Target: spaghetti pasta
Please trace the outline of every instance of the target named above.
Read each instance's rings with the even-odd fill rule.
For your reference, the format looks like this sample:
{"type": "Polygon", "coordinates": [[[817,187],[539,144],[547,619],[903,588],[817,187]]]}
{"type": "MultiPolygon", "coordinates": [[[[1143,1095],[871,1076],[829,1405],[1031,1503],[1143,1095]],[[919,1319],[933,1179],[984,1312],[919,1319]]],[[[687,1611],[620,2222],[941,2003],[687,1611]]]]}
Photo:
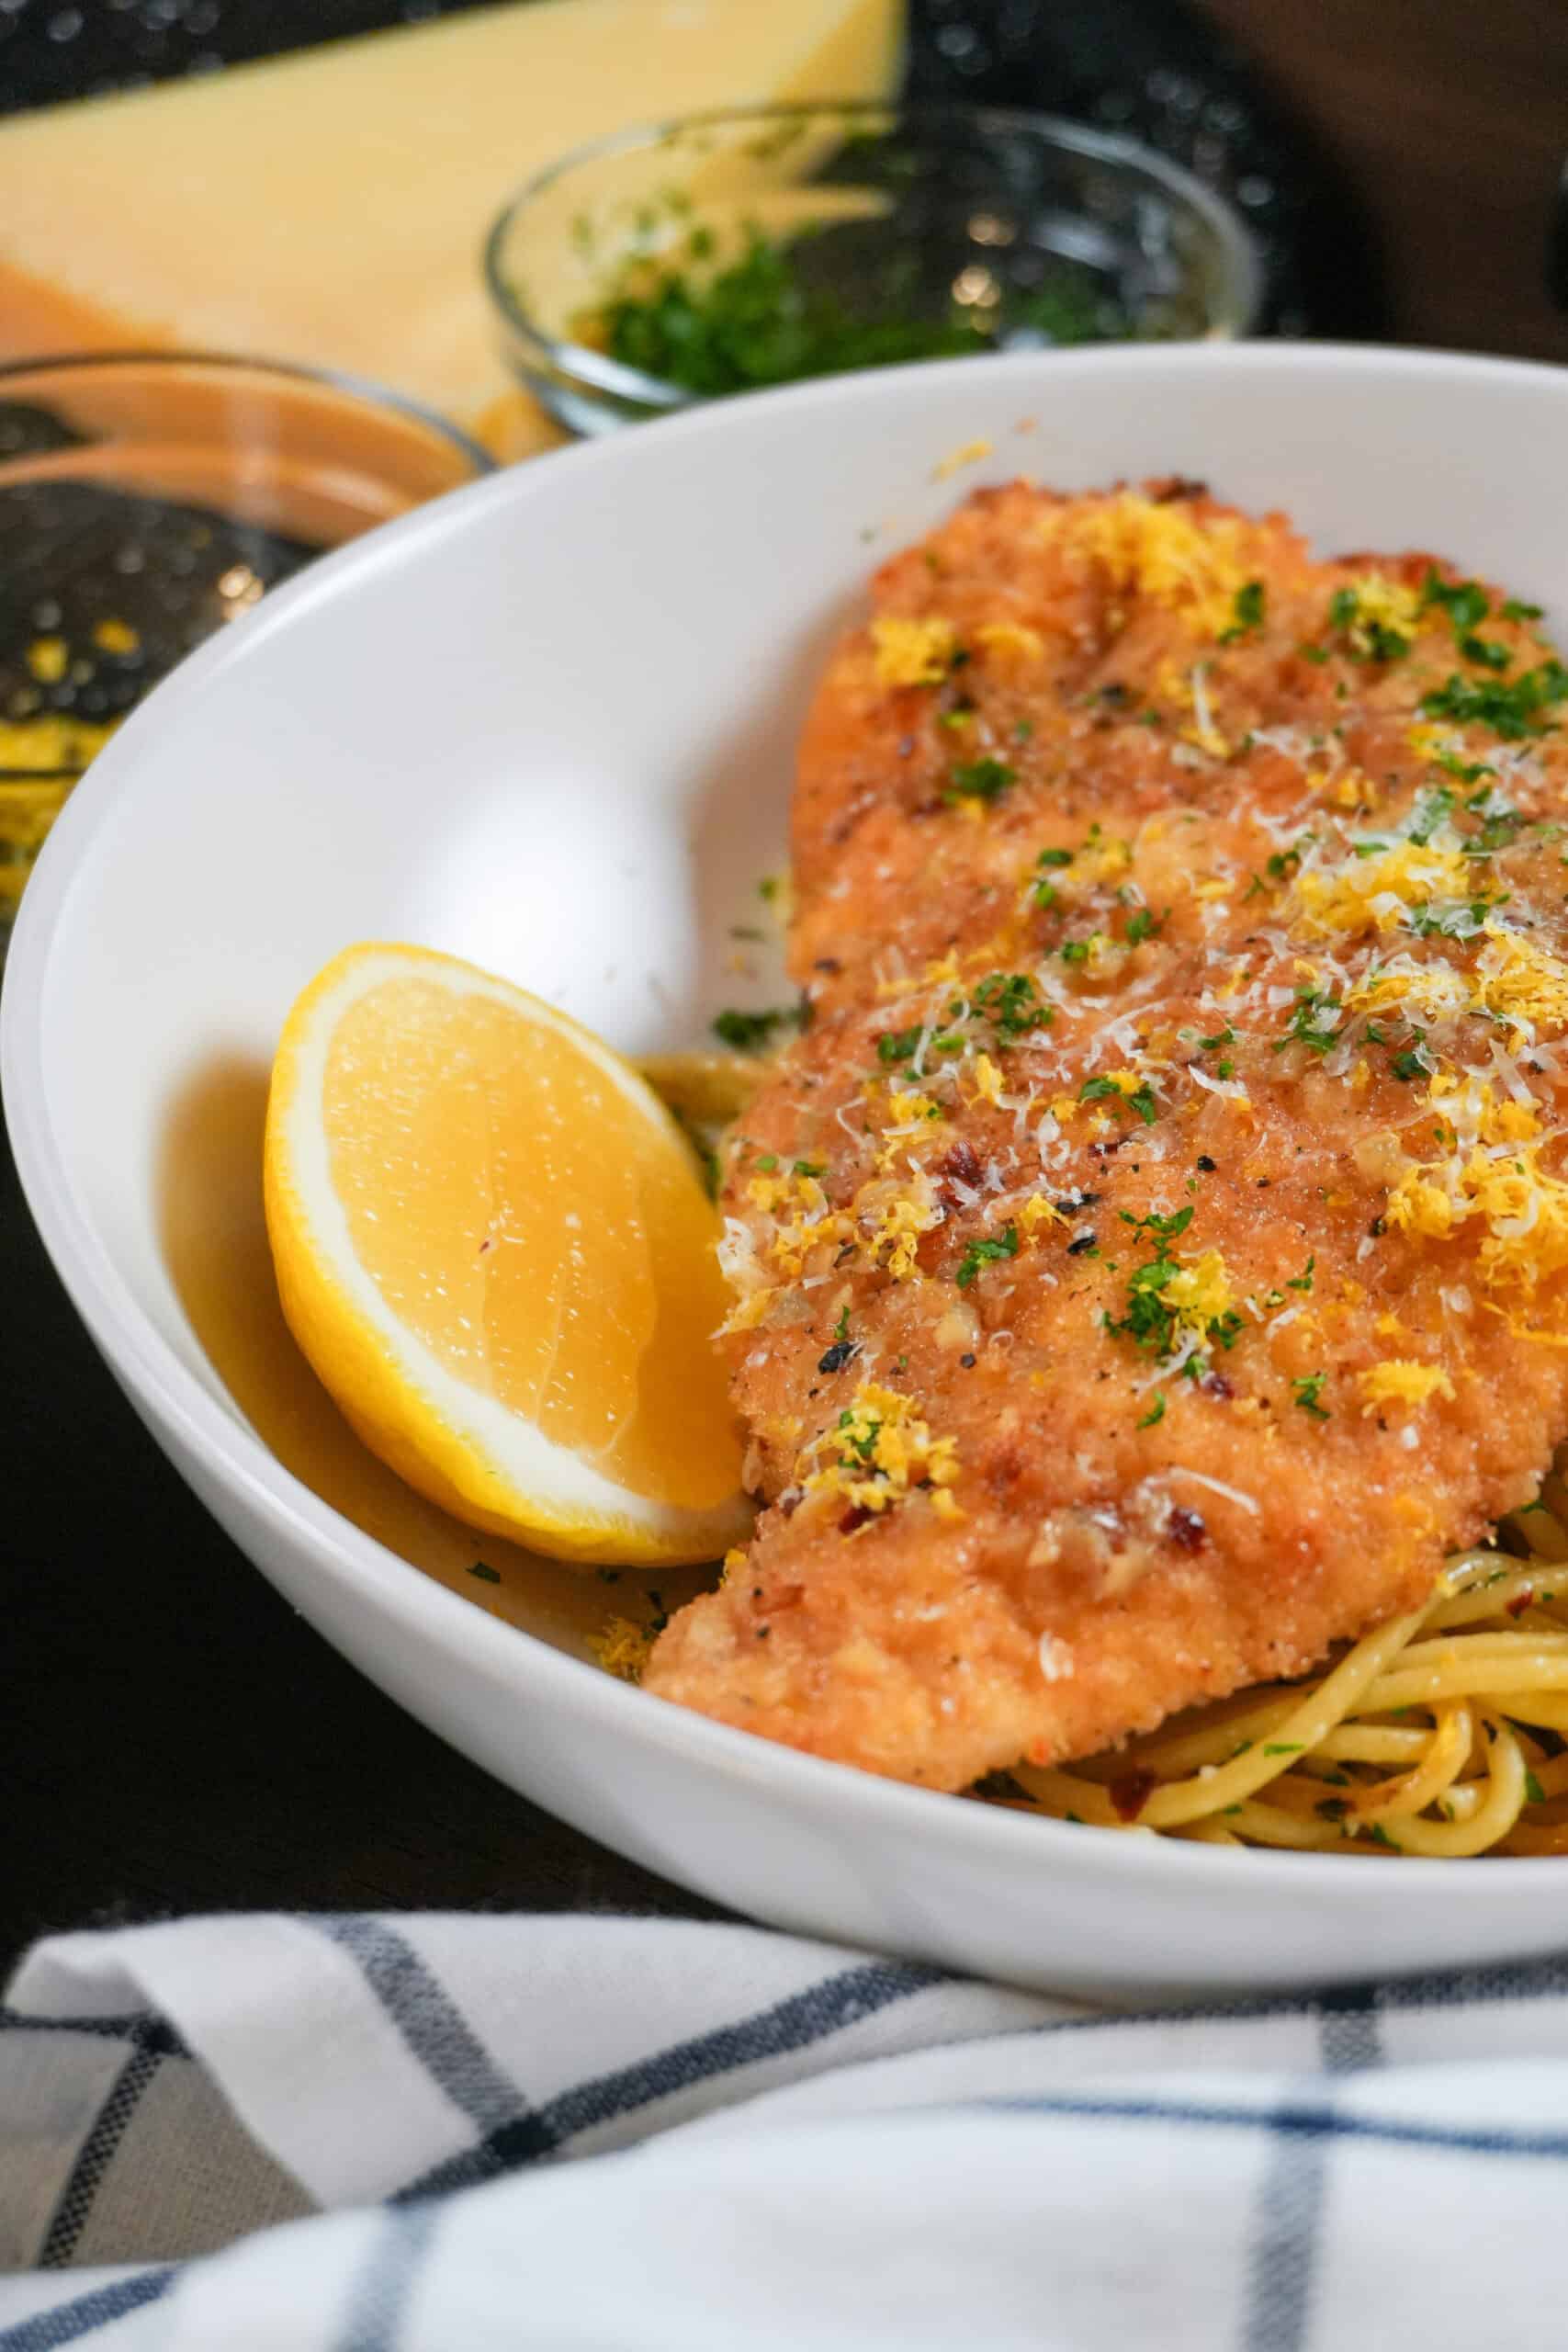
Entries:
{"type": "Polygon", "coordinates": [[[1261,1686],[1172,1722],[1114,1753],[1048,1770],[1021,1763],[978,1792],[990,1800],[1069,1822],[1217,1844],[1341,1853],[1393,1853],[1438,1858],[1568,1854],[1568,1445],[1560,1450],[1537,1501],[1499,1526],[1496,1544],[1453,1555],[1426,1606],[1364,1634],[1312,1679],[1287,1686],[1261,1686]]]}

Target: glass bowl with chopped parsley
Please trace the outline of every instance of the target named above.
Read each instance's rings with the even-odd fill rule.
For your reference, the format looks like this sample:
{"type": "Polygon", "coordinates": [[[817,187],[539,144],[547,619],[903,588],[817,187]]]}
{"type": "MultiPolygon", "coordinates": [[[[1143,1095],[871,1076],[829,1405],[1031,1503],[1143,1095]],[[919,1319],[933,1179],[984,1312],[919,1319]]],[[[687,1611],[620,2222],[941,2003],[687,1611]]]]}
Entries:
{"type": "Polygon", "coordinates": [[[1121,340],[1241,336],[1253,323],[1260,282],[1255,251],[1241,220],[1190,175],[1139,143],[1032,112],[978,107],[817,104],[709,115],[626,132],[570,154],[526,185],[493,224],[484,253],[486,280],[511,368],[565,426],[584,435],[749,390],[899,362],[1121,340]]]}

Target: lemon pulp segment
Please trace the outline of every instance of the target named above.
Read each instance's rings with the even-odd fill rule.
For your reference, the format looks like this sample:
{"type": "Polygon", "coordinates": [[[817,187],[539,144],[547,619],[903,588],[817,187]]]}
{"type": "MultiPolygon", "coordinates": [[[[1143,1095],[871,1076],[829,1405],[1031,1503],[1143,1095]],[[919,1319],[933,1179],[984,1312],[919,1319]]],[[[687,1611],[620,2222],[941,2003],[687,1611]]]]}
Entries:
{"type": "Polygon", "coordinates": [[[333,1186],[344,1208],[355,1253],[389,1306],[455,1376],[498,1401],[632,1491],[686,1508],[719,1505],[739,1484],[720,1367],[709,1342],[728,1306],[714,1250],[715,1215],[679,1148],[650,1148],[648,1112],[565,1035],[522,1023],[507,1004],[412,978],[384,980],[345,1010],[327,1054],[322,1106],[333,1186]]]}

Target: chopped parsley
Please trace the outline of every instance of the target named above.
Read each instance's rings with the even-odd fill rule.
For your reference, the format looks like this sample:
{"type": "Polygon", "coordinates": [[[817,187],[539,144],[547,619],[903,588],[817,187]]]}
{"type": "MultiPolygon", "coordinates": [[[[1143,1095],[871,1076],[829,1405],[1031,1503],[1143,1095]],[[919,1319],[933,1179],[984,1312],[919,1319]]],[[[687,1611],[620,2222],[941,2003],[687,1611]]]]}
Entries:
{"type": "Polygon", "coordinates": [[[1287,1288],[1306,1293],[1313,1292],[1315,1263],[1315,1253],[1310,1255],[1302,1274],[1287,1280],[1287,1288]]]}
{"type": "Polygon", "coordinates": [[[1141,1430],[1156,1426],[1163,1419],[1167,1408],[1167,1399],[1163,1390],[1156,1390],[1150,1409],[1136,1422],[1136,1427],[1141,1430]]]}
{"type": "Polygon", "coordinates": [[[1490,601],[1478,582],[1446,582],[1430,568],[1421,592],[1422,609],[1439,605],[1448,615],[1460,652],[1465,660],[1496,672],[1509,667],[1512,658],[1509,649],[1494,640],[1482,639],[1473,632],[1490,612],[1490,601]]]}
{"type": "Polygon", "coordinates": [[[1145,1125],[1153,1125],[1159,1114],[1157,1102],[1147,1081],[1143,1081],[1131,1092],[1117,1085],[1112,1078],[1103,1075],[1088,1079],[1079,1090],[1078,1102],[1106,1101],[1134,1112],[1145,1125]]]}
{"type": "Polygon", "coordinates": [[[1354,587],[1347,586],[1336,591],[1330,601],[1327,618],[1330,628],[1347,639],[1347,649],[1354,659],[1382,663],[1404,658],[1410,650],[1410,639],[1371,615],[1363,615],[1359,595],[1354,587]]]}
{"type": "Polygon", "coordinates": [[[1055,1008],[1041,1001],[1033,979],[1028,974],[994,972],[977,982],[971,994],[972,1012],[989,1021],[1000,1048],[1034,1030],[1050,1026],[1055,1019],[1055,1008]]]}
{"type": "Polygon", "coordinates": [[[1138,1232],[1161,1239],[1176,1238],[1185,1232],[1192,1220],[1194,1210],[1190,1204],[1167,1216],[1153,1214],[1139,1218],[1124,1209],[1118,1212],[1121,1219],[1138,1232]]]}
{"type": "Polygon", "coordinates": [[[712,1024],[715,1035],[725,1044],[739,1051],[758,1052],[767,1047],[779,1027],[790,1024],[802,1025],[800,1010],[795,1006],[750,1012],[727,1008],[716,1017],[712,1024]]]}
{"type": "Polygon", "coordinates": [[[1540,605],[1511,598],[1505,601],[1501,608],[1502,618],[1514,622],[1529,622],[1542,618],[1544,608],[1540,605]]]}
{"type": "Polygon", "coordinates": [[[877,1038],[877,1054],[880,1061],[887,1065],[910,1059],[916,1052],[924,1026],[921,1023],[901,1031],[885,1033],[877,1038]]]}
{"type": "Polygon", "coordinates": [[[1292,1379],[1291,1385],[1295,1404],[1312,1418],[1321,1421],[1332,1418],[1319,1400],[1327,1377],[1326,1370],[1292,1379]]]}
{"type": "Polygon", "coordinates": [[[1490,613],[1490,600],[1478,582],[1471,581],[1450,583],[1442,580],[1434,569],[1429,569],[1421,590],[1422,609],[1439,606],[1446,612],[1457,638],[1473,630],[1490,613]]]}
{"type": "Polygon", "coordinates": [[[1272,854],[1266,861],[1266,870],[1270,879],[1280,881],[1290,878],[1300,869],[1303,851],[1313,845],[1314,836],[1310,832],[1301,836],[1296,842],[1284,851],[1272,854]]]}
{"type": "MultiPolygon", "coordinates": [[[[1102,1326],[1108,1333],[1127,1337],[1140,1351],[1163,1360],[1175,1354],[1182,1319],[1164,1294],[1176,1276],[1186,1270],[1163,1246],[1191,1218],[1190,1206],[1168,1219],[1131,1220],[1155,1238],[1157,1254],[1133,1272],[1128,1280],[1125,1314],[1119,1318],[1105,1315],[1102,1326]]],[[[1232,1309],[1208,1317],[1200,1328],[1201,1338],[1229,1350],[1244,1329],[1242,1317],[1232,1309]]],[[[1180,1367],[1187,1377],[1198,1378],[1207,1359],[1195,1351],[1180,1367]]]]}
{"type": "Polygon", "coordinates": [[[1457,902],[1434,909],[1428,901],[1410,907],[1405,919],[1407,927],[1419,937],[1441,936],[1462,941],[1472,937],[1482,931],[1490,906],[1501,902],[1477,899],[1466,903],[1457,902]]]}
{"type": "Polygon", "coordinates": [[[1427,692],[1420,704],[1422,717],[1489,726],[1504,741],[1517,741],[1542,733],[1551,722],[1543,715],[1568,697],[1568,669],[1553,657],[1508,682],[1473,681],[1453,673],[1441,687],[1427,692]]]}
{"type": "Polygon", "coordinates": [[[491,1584],[499,1586],[502,1581],[499,1572],[483,1561],[475,1561],[470,1565],[468,1573],[477,1579],[491,1584]]]}
{"type": "Polygon", "coordinates": [[[972,799],[987,804],[993,803],[1016,781],[1016,769],[989,755],[954,767],[950,772],[949,781],[942,797],[951,805],[965,799],[972,799]]]}
{"type": "Polygon", "coordinates": [[[1198,1039],[1199,1049],[1203,1052],[1213,1052],[1235,1042],[1236,1034],[1232,1026],[1227,1024],[1222,1032],[1198,1039]]]}
{"type": "MultiPolygon", "coordinates": [[[[1033,885],[1032,892],[1032,902],[1040,910],[1047,910],[1060,903],[1060,894],[1054,884],[1043,874],[1033,885]]],[[[1040,853],[1036,860],[1038,869],[1060,869],[1071,865],[1074,853],[1065,848],[1047,848],[1040,853]]]]}
{"type": "MultiPolygon", "coordinates": [[[[710,397],[869,366],[988,351],[997,340],[998,325],[960,315],[921,317],[903,279],[890,277],[875,315],[858,315],[796,255],[807,237],[786,242],[751,227],[744,251],[716,272],[699,266],[712,258],[710,232],[695,230],[682,256],[700,266],[654,266],[639,254],[614,285],[584,331],[618,363],[710,397]]],[[[1096,309],[1073,277],[1042,288],[1010,324],[1038,323],[1057,343],[1100,339],[1096,309]]]]}
{"type": "Polygon", "coordinates": [[[1473,785],[1484,777],[1494,775],[1495,771],[1484,763],[1466,763],[1450,749],[1438,750],[1432,756],[1436,764],[1448,775],[1465,784],[1473,785]]]}
{"type": "Polygon", "coordinates": [[[1292,1043],[1301,1043],[1315,1053],[1325,1054],[1338,1042],[1335,1028],[1321,1026],[1321,1015],[1326,1012],[1338,1013],[1343,1008],[1331,992],[1308,986],[1297,989],[1295,1008],[1285,1032],[1273,1042],[1272,1051],[1280,1052],[1292,1043]]]}
{"type": "Polygon", "coordinates": [[[1060,953],[1064,962],[1070,965],[1087,964],[1097,946],[1106,944],[1106,934],[1097,932],[1085,939],[1066,941],[1061,946],[1060,953]]]}
{"type": "MultiPolygon", "coordinates": [[[[1415,845],[1428,847],[1434,835],[1451,817],[1456,804],[1455,795],[1448,786],[1441,786],[1424,796],[1416,811],[1408,831],[1408,838],[1415,845]]],[[[1387,842],[1375,842],[1373,848],[1387,848],[1387,842]]]]}
{"type": "Polygon", "coordinates": [[[1156,917],[1145,906],[1135,910],[1128,920],[1124,935],[1126,943],[1131,945],[1136,945],[1150,938],[1156,937],[1163,928],[1166,916],[1156,917]]]}
{"type": "Polygon", "coordinates": [[[956,1280],[959,1289],[966,1289],[971,1285],[984,1264],[1015,1259],[1019,1250],[1019,1237],[1016,1225],[1010,1223],[999,1238],[980,1238],[970,1243],[957,1270],[956,1280]]]}
{"type": "Polygon", "coordinates": [[[1481,820],[1479,831],[1464,839],[1462,846],[1465,855],[1478,858],[1486,857],[1512,846],[1519,828],[1527,821],[1522,812],[1503,804],[1488,808],[1492,790],[1487,786],[1466,804],[1481,820]]]}
{"type": "Polygon", "coordinates": [[[1540,1804],[1546,1802],[1545,1793],[1540,1781],[1533,1771],[1527,1770],[1525,1776],[1525,1786],[1527,1801],[1532,1804],[1540,1804]]]}
{"type": "Polygon", "coordinates": [[[1222,645],[1235,642],[1263,625],[1266,602],[1265,585],[1259,579],[1246,583],[1235,592],[1232,605],[1232,622],[1219,635],[1218,642],[1222,645]]]}

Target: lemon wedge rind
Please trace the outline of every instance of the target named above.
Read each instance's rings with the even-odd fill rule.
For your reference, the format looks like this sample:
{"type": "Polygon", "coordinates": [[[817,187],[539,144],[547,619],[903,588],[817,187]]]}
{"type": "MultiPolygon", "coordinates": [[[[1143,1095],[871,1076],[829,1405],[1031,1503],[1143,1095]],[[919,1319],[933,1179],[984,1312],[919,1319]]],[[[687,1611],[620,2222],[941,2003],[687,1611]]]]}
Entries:
{"type": "Polygon", "coordinates": [[[322,1103],[328,1060],[339,1018],[367,989],[416,970],[452,990],[486,995],[567,1038],[683,1154],[687,1149],[666,1109],[635,1070],[588,1031],[546,1002],[437,951],[369,942],[343,952],[308,987],[290,1016],[272,1072],[265,1157],[265,1215],[285,1317],[304,1354],[363,1441],[423,1495],[469,1524],[578,1564],[651,1566],[715,1559],[749,1531],[751,1511],[740,1493],[712,1508],[675,1505],[635,1492],[501,1402],[460,1379],[393,1310],[355,1255],[348,1217],[333,1184],[322,1103]]]}

